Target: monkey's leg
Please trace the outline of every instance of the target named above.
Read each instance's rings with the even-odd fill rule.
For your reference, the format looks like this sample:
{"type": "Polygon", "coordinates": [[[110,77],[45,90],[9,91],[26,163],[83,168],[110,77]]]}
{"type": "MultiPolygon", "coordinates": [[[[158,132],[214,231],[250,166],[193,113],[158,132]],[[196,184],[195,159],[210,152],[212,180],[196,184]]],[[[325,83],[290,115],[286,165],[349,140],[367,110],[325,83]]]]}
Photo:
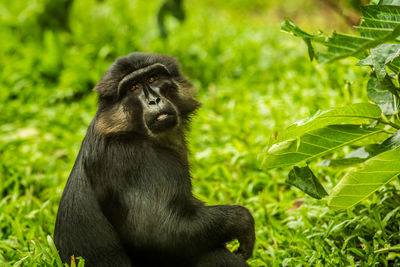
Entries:
{"type": "Polygon", "coordinates": [[[57,216],[54,237],[55,244],[59,252],[63,262],[70,263],[72,255],[76,256],[82,256],[85,260],[85,267],[107,267],[111,266],[126,267],[132,267],[132,264],[122,245],[117,233],[103,214],[85,176],[78,172],[74,169],[64,191],[57,216]]]}

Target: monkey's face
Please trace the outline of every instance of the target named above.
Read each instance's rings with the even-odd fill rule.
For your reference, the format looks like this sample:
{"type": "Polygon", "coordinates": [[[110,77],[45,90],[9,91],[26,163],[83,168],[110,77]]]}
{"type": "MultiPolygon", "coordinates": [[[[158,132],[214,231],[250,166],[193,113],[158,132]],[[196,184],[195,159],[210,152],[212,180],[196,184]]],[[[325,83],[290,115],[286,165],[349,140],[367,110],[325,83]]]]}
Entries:
{"type": "Polygon", "coordinates": [[[99,93],[99,108],[97,116],[96,127],[98,131],[104,134],[134,132],[156,136],[160,134],[182,126],[190,113],[197,109],[199,103],[193,99],[194,92],[191,84],[180,75],[175,60],[167,56],[151,54],[134,53],[126,57],[118,59],[110,68],[96,87],[96,89],[99,93]]]}
{"type": "MultiPolygon", "coordinates": [[[[172,129],[180,123],[179,119],[179,111],[173,101],[178,98],[177,94],[179,89],[178,85],[172,80],[166,67],[159,63],[157,63],[133,72],[123,78],[119,85],[118,95],[124,95],[127,99],[126,104],[131,103],[141,106],[143,124],[150,133],[157,134],[172,129]]],[[[135,117],[135,114],[130,114],[134,117],[135,117]]]]}

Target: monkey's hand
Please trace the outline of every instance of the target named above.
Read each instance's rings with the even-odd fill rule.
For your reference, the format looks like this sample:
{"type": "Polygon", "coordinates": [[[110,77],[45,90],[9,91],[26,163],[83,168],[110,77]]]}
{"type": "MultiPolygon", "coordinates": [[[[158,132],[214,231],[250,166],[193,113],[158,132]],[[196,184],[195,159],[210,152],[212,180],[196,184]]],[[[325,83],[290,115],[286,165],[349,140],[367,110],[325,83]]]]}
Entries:
{"type": "Polygon", "coordinates": [[[252,256],[255,239],[254,219],[250,213],[247,209],[241,206],[234,206],[236,210],[236,220],[237,238],[240,244],[239,248],[233,252],[246,260],[252,256]]]}

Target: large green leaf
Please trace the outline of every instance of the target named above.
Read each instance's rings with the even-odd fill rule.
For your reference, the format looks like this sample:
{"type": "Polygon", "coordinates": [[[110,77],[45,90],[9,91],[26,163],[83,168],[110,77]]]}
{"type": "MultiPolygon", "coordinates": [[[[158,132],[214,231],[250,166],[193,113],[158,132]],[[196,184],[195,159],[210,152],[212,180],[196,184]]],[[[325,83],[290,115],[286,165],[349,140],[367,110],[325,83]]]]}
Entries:
{"type": "Polygon", "coordinates": [[[367,160],[367,158],[351,157],[352,158],[334,159],[327,159],[322,161],[317,164],[318,166],[327,167],[346,167],[358,164],[363,162],[367,160]]]}
{"type": "Polygon", "coordinates": [[[379,107],[373,104],[365,103],[357,103],[359,104],[354,104],[343,107],[335,108],[323,111],[317,112],[313,117],[300,120],[294,123],[279,135],[277,139],[274,143],[276,144],[289,139],[293,139],[306,133],[329,125],[344,124],[358,124],[367,123],[373,120],[381,118],[381,111],[379,107]]]}
{"type": "Polygon", "coordinates": [[[294,168],[289,172],[288,179],[285,181],[289,184],[295,186],[304,192],[311,196],[315,198],[320,199],[328,195],[324,188],[319,182],[311,170],[308,166],[304,167],[300,167],[294,166],[294,168]]]}
{"type": "Polygon", "coordinates": [[[327,50],[317,53],[319,61],[331,61],[350,56],[355,56],[360,58],[365,57],[361,55],[368,49],[370,49],[387,42],[397,42],[396,38],[400,35],[400,7],[393,5],[371,5],[362,7],[361,6],[362,16],[361,24],[356,28],[360,35],[359,36],[337,33],[333,33],[331,37],[325,37],[321,34],[314,35],[307,33],[299,28],[291,21],[287,18],[281,25],[281,29],[284,31],[299,37],[303,38],[308,46],[310,56],[315,54],[311,41],[321,44],[327,48],[327,50]]]}
{"type": "Polygon", "coordinates": [[[389,150],[393,150],[400,147],[400,130],[399,130],[391,136],[380,144],[370,144],[359,148],[353,151],[344,158],[342,159],[327,159],[322,161],[317,164],[319,166],[328,167],[341,167],[353,165],[364,162],[372,157],[389,150]]]}
{"type": "Polygon", "coordinates": [[[334,188],[330,194],[328,200],[328,204],[331,208],[340,209],[350,208],[356,204],[369,196],[384,185],[400,175],[400,148],[396,148],[396,149],[383,152],[361,164],[359,168],[349,171],[334,188]]]}
{"type": "Polygon", "coordinates": [[[301,162],[305,162],[330,153],[336,149],[375,134],[382,132],[380,129],[366,129],[356,125],[332,125],[309,132],[296,139],[291,139],[274,145],[265,153],[262,167],[267,168],[275,168],[293,165],[301,162]]]}
{"type": "Polygon", "coordinates": [[[344,158],[332,159],[326,159],[317,163],[318,166],[328,167],[344,167],[358,164],[363,162],[367,160],[376,154],[372,154],[381,146],[377,144],[370,144],[359,148],[353,151],[344,158]]]}

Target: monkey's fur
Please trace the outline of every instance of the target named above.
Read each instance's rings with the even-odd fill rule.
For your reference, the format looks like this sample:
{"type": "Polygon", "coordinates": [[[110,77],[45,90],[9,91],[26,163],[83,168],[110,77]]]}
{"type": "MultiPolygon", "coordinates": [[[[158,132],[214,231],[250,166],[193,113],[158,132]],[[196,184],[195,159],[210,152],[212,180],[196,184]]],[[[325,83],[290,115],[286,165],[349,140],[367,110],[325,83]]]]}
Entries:
{"type": "Polygon", "coordinates": [[[192,195],[187,150],[184,133],[189,121],[189,117],[200,105],[194,98],[193,86],[180,74],[177,62],[169,56],[143,53],[133,53],[125,57],[118,58],[107,71],[95,88],[98,93],[99,105],[95,116],[89,127],[63,193],[58,211],[54,236],[55,243],[63,262],[70,262],[71,255],[84,257],[87,266],[224,266],[228,267],[248,266],[245,260],[251,256],[255,239],[253,218],[246,208],[235,205],[206,206],[192,195]],[[224,243],[237,238],[241,245],[235,253],[228,252],[224,243]]]}

